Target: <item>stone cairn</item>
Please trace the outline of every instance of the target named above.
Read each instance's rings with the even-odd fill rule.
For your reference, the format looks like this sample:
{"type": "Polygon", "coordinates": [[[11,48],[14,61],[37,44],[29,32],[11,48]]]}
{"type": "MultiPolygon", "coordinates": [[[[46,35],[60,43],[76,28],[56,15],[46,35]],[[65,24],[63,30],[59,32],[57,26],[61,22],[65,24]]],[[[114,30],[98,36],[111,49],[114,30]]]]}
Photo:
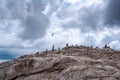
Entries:
{"type": "Polygon", "coordinates": [[[53,44],[52,49],[53,52],[55,49],[53,44]]]}

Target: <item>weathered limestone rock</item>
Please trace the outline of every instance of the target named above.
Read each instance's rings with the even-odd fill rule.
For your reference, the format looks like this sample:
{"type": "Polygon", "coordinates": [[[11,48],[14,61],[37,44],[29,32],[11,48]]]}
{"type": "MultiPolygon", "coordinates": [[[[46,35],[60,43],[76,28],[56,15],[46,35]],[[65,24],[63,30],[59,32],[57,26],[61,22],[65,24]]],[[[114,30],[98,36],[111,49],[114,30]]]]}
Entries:
{"type": "Polygon", "coordinates": [[[53,51],[50,51],[38,53],[33,55],[29,55],[23,56],[17,59],[11,61],[5,62],[0,64],[0,80],[120,80],[120,52],[118,51],[113,50],[109,48],[110,49],[104,49],[87,47],[83,46],[70,46],[63,48],[58,52],[57,50],[53,51]]]}

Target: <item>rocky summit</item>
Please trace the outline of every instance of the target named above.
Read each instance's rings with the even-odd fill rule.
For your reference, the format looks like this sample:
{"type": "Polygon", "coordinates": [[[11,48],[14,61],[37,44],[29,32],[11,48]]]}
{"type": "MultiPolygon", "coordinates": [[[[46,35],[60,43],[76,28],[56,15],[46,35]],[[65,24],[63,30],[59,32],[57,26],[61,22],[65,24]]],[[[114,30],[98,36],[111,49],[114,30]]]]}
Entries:
{"type": "Polygon", "coordinates": [[[53,49],[49,51],[47,50],[43,52],[38,52],[34,54],[29,55],[25,55],[11,61],[5,62],[0,64],[0,80],[120,80],[120,51],[114,50],[109,47],[100,48],[96,47],[96,48],[84,46],[80,45],[82,46],[75,45],[77,46],[71,46],[65,45],[67,46],[61,49],[59,48],[58,50],[54,49],[54,45],[53,48],[53,49]]]}

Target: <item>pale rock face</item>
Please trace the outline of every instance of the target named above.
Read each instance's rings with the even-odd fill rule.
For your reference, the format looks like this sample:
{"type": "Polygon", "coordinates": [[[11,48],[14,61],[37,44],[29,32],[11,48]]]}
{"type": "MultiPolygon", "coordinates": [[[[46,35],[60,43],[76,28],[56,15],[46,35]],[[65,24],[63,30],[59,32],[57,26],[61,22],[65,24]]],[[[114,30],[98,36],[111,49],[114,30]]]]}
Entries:
{"type": "Polygon", "coordinates": [[[20,58],[0,64],[0,80],[120,80],[120,52],[118,51],[113,50],[109,48],[105,49],[93,48],[82,46],[68,46],[58,51],[57,50],[44,52],[38,53],[31,55],[21,56],[20,58]]]}

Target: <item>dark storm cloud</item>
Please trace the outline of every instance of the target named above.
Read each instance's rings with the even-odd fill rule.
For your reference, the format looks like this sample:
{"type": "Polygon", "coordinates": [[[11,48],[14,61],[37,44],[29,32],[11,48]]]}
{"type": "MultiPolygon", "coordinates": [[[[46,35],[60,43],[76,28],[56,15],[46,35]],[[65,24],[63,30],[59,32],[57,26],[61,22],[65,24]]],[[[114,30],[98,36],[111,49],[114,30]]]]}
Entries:
{"type": "Polygon", "coordinates": [[[112,25],[120,25],[120,0],[109,0],[105,11],[106,11],[105,18],[105,24],[112,25]]]}
{"type": "Polygon", "coordinates": [[[93,4],[89,6],[88,5],[87,3],[84,7],[83,5],[79,10],[76,10],[76,12],[72,11],[71,7],[72,8],[75,6],[70,5],[68,6],[63,9],[61,7],[61,11],[60,9],[59,12],[61,19],[72,18],[74,18],[69,21],[70,22],[64,23],[63,22],[62,26],[67,29],[74,28],[78,28],[83,32],[94,31],[103,29],[107,26],[105,25],[112,25],[112,26],[116,25],[120,25],[120,0],[105,0],[107,1],[103,1],[102,4],[93,4]],[[67,11],[67,15],[66,13],[67,11]]]}
{"type": "Polygon", "coordinates": [[[6,6],[6,1],[4,0],[0,0],[0,4],[1,2],[0,7],[0,21],[3,20],[4,20],[10,17],[10,14],[8,8],[6,6]]]}
{"type": "Polygon", "coordinates": [[[86,31],[91,30],[89,29],[95,30],[100,27],[100,23],[102,22],[102,15],[101,14],[102,10],[98,7],[93,6],[89,7],[90,8],[86,7],[82,8],[79,12],[78,23],[79,21],[79,28],[83,29],[82,30],[82,31],[86,31]]]}
{"type": "Polygon", "coordinates": [[[23,19],[26,15],[27,11],[26,13],[25,6],[26,2],[21,0],[20,1],[12,0],[6,0],[6,6],[8,10],[10,15],[11,15],[11,18],[9,19],[23,19]]]}
{"type": "Polygon", "coordinates": [[[33,39],[40,38],[44,36],[46,32],[46,30],[49,24],[49,20],[46,15],[45,15],[41,12],[44,11],[46,4],[42,1],[44,0],[32,0],[32,3],[27,3],[30,4],[26,6],[30,9],[28,10],[31,10],[30,13],[27,14],[29,15],[27,15],[25,20],[23,20],[23,25],[24,29],[20,35],[21,38],[26,40],[27,39],[33,39]],[[31,9],[30,8],[31,5],[31,9]]]}
{"type": "MultiPolygon", "coordinates": [[[[69,18],[69,17],[74,19],[71,19],[68,23],[62,24],[63,27],[67,29],[70,28],[78,28],[83,32],[94,31],[98,29],[102,25],[103,19],[103,7],[102,7],[99,5],[94,4],[89,6],[87,6],[87,3],[86,5],[81,7],[80,9],[76,10],[76,12],[72,13],[74,12],[70,10],[72,5],[68,5],[70,6],[66,7],[66,11],[67,9],[69,13],[67,15],[65,10],[63,10],[63,12],[61,12],[64,17],[62,18],[66,17],[64,18],[69,18]]],[[[62,9],[60,10],[62,11],[62,9]]]]}
{"type": "Polygon", "coordinates": [[[45,1],[46,0],[18,0],[20,1],[16,0],[6,0],[3,2],[4,1],[0,1],[5,5],[1,5],[0,8],[0,16],[1,18],[6,20],[7,19],[12,21],[17,20],[19,20],[21,22],[19,26],[19,28],[21,28],[24,30],[22,31],[20,32],[22,33],[17,34],[19,38],[22,38],[24,40],[34,39],[43,37],[45,34],[47,29],[50,22],[47,16],[48,15],[43,14],[42,11],[44,11],[47,4],[45,1]],[[6,14],[4,16],[4,13],[8,13],[6,14]],[[10,15],[7,15],[8,14],[10,15]]]}
{"type": "Polygon", "coordinates": [[[38,14],[30,15],[27,16],[27,18],[23,23],[24,25],[22,26],[25,26],[23,31],[20,35],[21,38],[24,39],[33,39],[41,37],[43,37],[46,32],[47,27],[49,23],[49,21],[45,15],[41,13],[38,14]]]}
{"type": "Polygon", "coordinates": [[[43,11],[45,8],[46,4],[45,0],[32,0],[33,7],[35,12],[43,11]]]}
{"type": "Polygon", "coordinates": [[[9,51],[5,50],[0,50],[0,59],[8,59],[6,60],[14,59],[14,58],[18,56],[13,53],[9,51]]]}

